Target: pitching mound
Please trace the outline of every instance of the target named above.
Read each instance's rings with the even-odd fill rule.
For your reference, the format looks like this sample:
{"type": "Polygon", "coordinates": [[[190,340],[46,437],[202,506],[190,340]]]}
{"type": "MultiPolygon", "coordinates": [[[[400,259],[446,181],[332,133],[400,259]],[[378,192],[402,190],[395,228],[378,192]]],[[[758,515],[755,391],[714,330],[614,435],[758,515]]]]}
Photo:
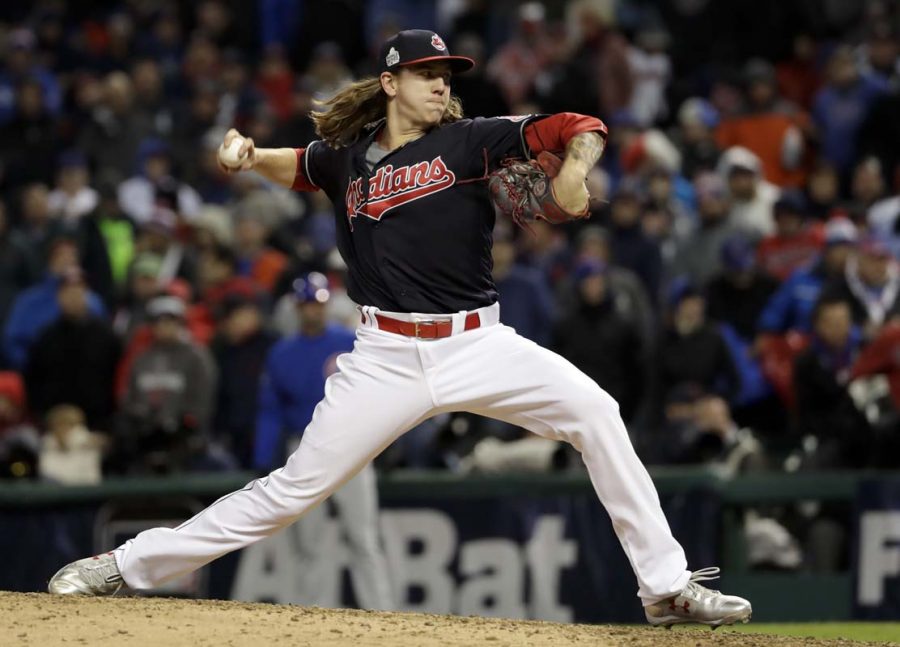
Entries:
{"type": "Polygon", "coordinates": [[[582,625],[566,625],[537,622],[400,613],[385,613],[232,602],[149,598],[80,598],[0,592],[0,647],[79,645],[194,647],[267,647],[275,644],[296,647],[433,647],[456,646],[521,647],[610,646],[649,647],[676,645],[731,647],[752,647],[794,645],[862,645],[867,643],[790,638],[711,631],[705,628],[689,632],[665,629],[582,625]]]}

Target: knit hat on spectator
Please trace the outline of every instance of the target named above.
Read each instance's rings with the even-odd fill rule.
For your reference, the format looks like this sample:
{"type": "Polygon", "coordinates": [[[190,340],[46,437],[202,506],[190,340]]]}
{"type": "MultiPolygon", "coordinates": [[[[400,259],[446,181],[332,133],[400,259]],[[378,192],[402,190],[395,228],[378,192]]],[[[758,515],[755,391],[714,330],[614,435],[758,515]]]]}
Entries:
{"type": "Polygon", "coordinates": [[[705,199],[725,199],[727,196],[727,189],[726,185],[720,176],[711,172],[705,172],[697,175],[694,181],[694,187],[698,201],[705,199]]]}
{"type": "Polygon", "coordinates": [[[162,266],[162,260],[158,255],[149,253],[140,253],[134,260],[132,266],[132,271],[135,276],[158,277],[162,266]]]}
{"type": "Polygon", "coordinates": [[[574,269],[572,275],[575,282],[578,283],[588,278],[593,276],[605,274],[609,265],[598,259],[585,259],[578,264],[574,269]]]}
{"type": "Polygon", "coordinates": [[[693,282],[687,276],[679,276],[674,279],[669,286],[667,293],[667,300],[669,307],[673,309],[680,305],[682,301],[688,298],[698,296],[702,296],[701,292],[693,282]]]}
{"type": "Polygon", "coordinates": [[[75,285],[86,285],[86,277],[84,271],[78,267],[71,267],[62,272],[59,277],[59,282],[57,287],[60,288],[75,285]]]}
{"type": "Polygon", "coordinates": [[[720,250],[720,254],[723,265],[726,269],[737,272],[745,272],[753,268],[755,260],[755,251],[753,246],[747,239],[739,235],[726,239],[723,243],[720,250]]]}
{"type": "Polygon", "coordinates": [[[825,241],[826,245],[846,244],[855,244],[858,239],[858,233],[856,225],[849,219],[845,217],[834,217],[827,222],[825,226],[825,241]]]}
{"type": "Polygon", "coordinates": [[[149,219],[142,224],[142,228],[151,231],[159,233],[165,236],[171,236],[175,233],[177,226],[177,216],[173,210],[163,207],[155,207],[152,212],[149,219]]]}
{"type": "Polygon", "coordinates": [[[678,121],[681,126],[700,123],[707,128],[715,128],[719,120],[719,116],[718,112],[712,104],[704,98],[694,97],[684,101],[678,111],[678,121]]]}
{"type": "Polygon", "coordinates": [[[785,191],[773,206],[773,213],[775,217],[784,214],[794,214],[806,217],[806,201],[801,193],[794,191],[785,191]]]}
{"type": "Polygon", "coordinates": [[[324,303],[328,301],[330,297],[329,282],[325,275],[318,272],[310,272],[310,273],[295,280],[292,286],[295,298],[298,303],[307,303],[311,302],[324,303]]]}
{"type": "Polygon", "coordinates": [[[891,257],[892,253],[889,246],[885,242],[885,241],[875,236],[868,236],[860,242],[858,247],[859,252],[871,256],[886,258],[891,257]]]}
{"type": "Polygon", "coordinates": [[[88,161],[86,155],[82,152],[78,150],[68,150],[61,153],[57,159],[57,168],[61,170],[75,168],[86,168],[88,165],[88,161]]]}
{"type": "Polygon", "coordinates": [[[159,296],[151,300],[147,306],[147,316],[154,321],[164,317],[184,320],[186,316],[186,308],[184,302],[179,298],[172,296],[159,296]]]}
{"type": "Polygon", "coordinates": [[[26,398],[24,382],[18,373],[10,371],[2,371],[0,374],[0,397],[4,397],[21,410],[25,408],[26,398]]]}

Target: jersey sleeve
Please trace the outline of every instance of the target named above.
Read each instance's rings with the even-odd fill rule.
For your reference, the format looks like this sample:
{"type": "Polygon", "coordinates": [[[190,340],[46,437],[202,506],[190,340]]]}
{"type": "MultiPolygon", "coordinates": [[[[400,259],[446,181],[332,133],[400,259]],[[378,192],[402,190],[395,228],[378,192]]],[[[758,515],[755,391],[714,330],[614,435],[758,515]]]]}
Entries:
{"type": "Polygon", "coordinates": [[[486,159],[489,168],[494,170],[502,159],[513,157],[529,157],[530,153],[524,135],[524,126],[537,117],[533,115],[520,116],[498,117],[487,118],[477,117],[470,122],[468,142],[472,158],[481,162],[486,159]]]}
{"type": "Polygon", "coordinates": [[[292,189],[298,191],[315,191],[322,189],[328,192],[329,188],[336,183],[339,170],[337,167],[339,162],[336,151],[320,140],[315,140],[304,148],[296,148],[297,162],[295,177],[292,189]]]}
{"type": "Polygon", "coordinates": [[[488,166],[493,170],[502,159],[512,157],[529,158],[543,151],[547,151],[562,154],[568,141],[577,135],[587,132],[596,132],[606,140],[608,127],[598,118],[580,114],[565,112],[551,115],[534,115],[507,117],[477,118],[471,122],[471,136],[472,154],[487,159],[488,166]]]}

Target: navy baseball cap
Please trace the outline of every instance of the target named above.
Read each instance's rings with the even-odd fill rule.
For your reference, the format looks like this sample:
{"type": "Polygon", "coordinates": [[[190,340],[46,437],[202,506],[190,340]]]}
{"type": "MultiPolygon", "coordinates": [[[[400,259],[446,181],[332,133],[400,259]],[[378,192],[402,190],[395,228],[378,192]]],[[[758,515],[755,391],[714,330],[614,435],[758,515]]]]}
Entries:
{"type": "Polygon", "coordinates": [[[312,272],[295,280],[292,285],[295,298],[298,303],[307,303],[312,302],[323,303],[327,302],[330,297],[330,292],[328,288],[328,280],[326,276],[318,272],[312,272]]]}
{"type": "Polygon", "coordinates": [[[471,58],[460,56],[452,56],[442,38],[434,32],[427,30],[402,30],[382,43],[379,55],[380,72],[393,72],[404,66],[433,61],[447,61],[453,73],[458,73],[466,71],[474,67],[475,63],[471,58]]]}

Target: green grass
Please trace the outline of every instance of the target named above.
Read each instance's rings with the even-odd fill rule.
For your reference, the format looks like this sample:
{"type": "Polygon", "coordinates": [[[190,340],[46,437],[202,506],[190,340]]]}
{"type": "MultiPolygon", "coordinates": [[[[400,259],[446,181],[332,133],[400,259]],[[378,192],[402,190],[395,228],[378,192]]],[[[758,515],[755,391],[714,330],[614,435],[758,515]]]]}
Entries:
{"type": "MultiPolygon", "coordinates": [[[[809,623],[755,623],[751,621],[749,624],[719,629],[718,631],[730,631],[746,633],[761,633],[785,636],[808,637],[831,639],[838,638],[866,641],[887,641],[900,643],[900,622],[831,622],[809,623]]],[[[690,627],[698,629],[709,629],[697,627],[690,627]]]]}

